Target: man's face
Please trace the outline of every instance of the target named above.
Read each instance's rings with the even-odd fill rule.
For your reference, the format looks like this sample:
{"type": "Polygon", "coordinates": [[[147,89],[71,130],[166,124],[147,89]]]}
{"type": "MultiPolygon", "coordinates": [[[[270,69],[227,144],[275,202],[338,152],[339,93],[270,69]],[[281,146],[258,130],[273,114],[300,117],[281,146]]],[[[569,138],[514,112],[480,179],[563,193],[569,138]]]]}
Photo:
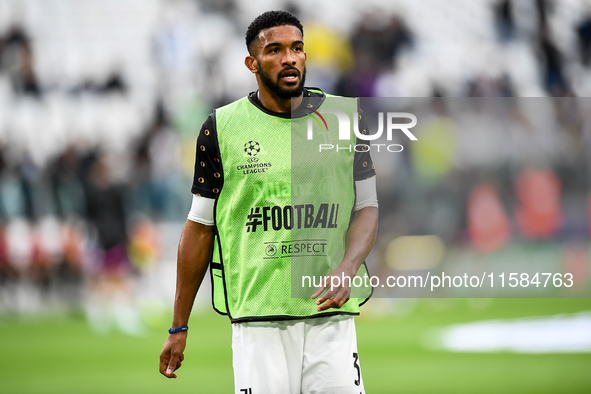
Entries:
{"type": "Polygon", "coordinates": [[[261,81],[269,90],[280,98],[287,99],[300,96],[303,91],[306,73],[305,67],[306,55],[303,48],[302,34],[296,26],[284,25],[263,30],[259,35],[258,40],[255,44],[254,55],[257,61],[257,68],[261,81]]]}

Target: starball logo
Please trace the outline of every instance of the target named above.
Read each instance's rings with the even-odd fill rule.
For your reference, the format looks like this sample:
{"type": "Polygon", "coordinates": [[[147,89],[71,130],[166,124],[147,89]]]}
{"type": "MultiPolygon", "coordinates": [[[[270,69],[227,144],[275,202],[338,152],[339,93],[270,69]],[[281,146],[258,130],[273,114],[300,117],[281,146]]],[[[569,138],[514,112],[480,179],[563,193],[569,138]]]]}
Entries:
{"type": "MultiPolygon", "coordinates": [[[[400,129],[411,141],[417,141],[416,136],[409,130],[417,124],[417,117],[411,113],[397,112],[389,112],[384,116],[383,112],[378,112],[378,131],[374,134],[370,134],[365,130],[359,131],[359,121],[362,119],[358,112],[354,112],[354,117],[357,121],[353,122],[353,130],[356,137],[361,140],[366,141],[374,141],[380,138],[384,132],[384,119],[386,119],[386,137],[387,141],[392,141],[393,132],[400,129]],[[407,119],[411,122],[401,123],[395,122],[395,119],[407,119]]],[[[338,131],[339,141],[351,141],[351,122],[348,115],[343,111],[331,109],[325,109],[318,111],[308,108],[312,115],[307,122],[307,140],[313,140],[314,134],[314,129],[313,120],[315,120],[321,131],[326,130],[325,133],[329,131],[328,125],[322,114],[332,114],[336,116],[338,121],[338,131]]],[[[372,143],[343,145],[331,143],[319,144],[319,151],[330,150],[336,150],[337,153],[342,150],[360,152],[368,151],[374,149],[378,151],[382,148],[390,152],[402,152],[403,146],[399,144],[384,144],[372,143]]]]}
{"type": "Polygon", "coordinates": [[[250,140],[244,144],[244,156],[247,160],[246,159],[247,163],[242,165],[237,165],[236,169],[246,175],[266,172],[273,165],[269,162],[261,162],[259,156],[262,155],[266,155],[266,151],[264,150],[259,142],[250,140]]]}

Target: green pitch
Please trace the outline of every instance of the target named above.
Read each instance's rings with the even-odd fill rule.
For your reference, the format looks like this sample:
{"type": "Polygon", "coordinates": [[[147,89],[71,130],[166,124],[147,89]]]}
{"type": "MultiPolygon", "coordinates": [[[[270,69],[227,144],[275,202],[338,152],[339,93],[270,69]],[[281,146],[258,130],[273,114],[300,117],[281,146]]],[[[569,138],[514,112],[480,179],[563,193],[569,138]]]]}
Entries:
{"type": "MultiPolygon", "coordinates": [[[[591,310],[591,300],[582,299],[558,300],[420,300],[403,314],[379,316],[368,310],[357,322],[360,359],[366,389],[369,394],[400,393],[591,393],[591,354],[552,354],[530,355],[507,353],[453,353],[442,350],[430,350],[423,345],[433,329],[453,324],[479,320],[537,316],[591,310]]],[[[160,322],[144,337],[136,338],[114,333],[108,336],[97,336],[89,330],[84,320],[78,317],[33,319],[0,317],[0,392],[8,394],[41,393],[233,393],[231,360],[231,327],[226,318],[207,313],[192,316],[190,324],[189,343],[185,359],[177,380],[169,380],[158,374],[158,356],[166,334],[168,316],[160,322]]],[[[377,306],[390,307],[382,300],[373,300],[377,306]]]]}

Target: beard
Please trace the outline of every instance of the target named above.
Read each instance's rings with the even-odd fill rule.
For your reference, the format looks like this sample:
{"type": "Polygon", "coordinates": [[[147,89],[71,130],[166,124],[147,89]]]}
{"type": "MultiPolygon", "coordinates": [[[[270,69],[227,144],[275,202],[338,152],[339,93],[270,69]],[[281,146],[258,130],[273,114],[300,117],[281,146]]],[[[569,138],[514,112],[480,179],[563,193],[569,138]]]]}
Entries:
{"type": "Polygon", "coordinates": [[[258,72],[262,82],[271,92],[277,96],[282,99],[290,99],[294,97],[299,97],[303,92],[305,82],[306,74],[306,69],[304,65],[303,75],[294,67],[290,67],[282,70],[278,73],[276,81],[280,81],[280,74],[287,70],[296,70],[300,78],[300,82],[296,87],[286,88],[279,86],[279,83],[274,81],[269,74],[262,70],[259,64],[258,66],[258,72]]]}

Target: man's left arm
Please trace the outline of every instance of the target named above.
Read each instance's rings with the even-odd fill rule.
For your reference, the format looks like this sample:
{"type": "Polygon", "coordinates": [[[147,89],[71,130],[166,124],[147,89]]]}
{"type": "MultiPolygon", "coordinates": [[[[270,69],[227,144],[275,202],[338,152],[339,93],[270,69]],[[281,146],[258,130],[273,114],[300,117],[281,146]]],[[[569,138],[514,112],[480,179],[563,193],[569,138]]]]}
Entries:
{"type": "MultiPolygon", "coordinates": [[[[343,275],[352,279],[355,277],[361,265],[373,247],[376,238],[378,223],[378,208],[372,206],[368,206],[355,212],[350,226],[346,235],[346,248],[343,260],[339,266],[327,276],[336,276],[340,279],[343,275]]],[[[311,298],[314,299],[321,295],[324,290],[329,290],[316,301],[318,312],[331,308],[340,308],[350,299],[351,288],[340,282],[340,286],[331,288],[331,281],[326,281],[327,287],[319,286],[311,298]]]]}
{"type": "MultiPolygon", "coordinates": [[[[346,236],[346,248],[343,260],[339,266],[327,276],[338,276],[340,285],[332,287],[332,281],[325,282],[328,286],[318,287],[311,298],[314,299],[321,296],[316,302],[318,306],[317,311],[323,311],[330,308],[340,308],[349,300],[351,292],[350,284],[356,275],[361,265],[373,247],[376,237],[378,222],[378,206],[376,184],[376,174],[369,150],[355,151],[354,164],[355,196],[354,214],[346,236]],[[347,287],[342,279],[343,275],[351,279],[347,287]],[[326,289],[326,293],[321,295],[326,289]]],[[[368,125],[363,112],[358,105],[358,128],[362,134],[368,134],[368,125]]],[[[357,138],[357,144],[364,143],[357,138]]]]}

